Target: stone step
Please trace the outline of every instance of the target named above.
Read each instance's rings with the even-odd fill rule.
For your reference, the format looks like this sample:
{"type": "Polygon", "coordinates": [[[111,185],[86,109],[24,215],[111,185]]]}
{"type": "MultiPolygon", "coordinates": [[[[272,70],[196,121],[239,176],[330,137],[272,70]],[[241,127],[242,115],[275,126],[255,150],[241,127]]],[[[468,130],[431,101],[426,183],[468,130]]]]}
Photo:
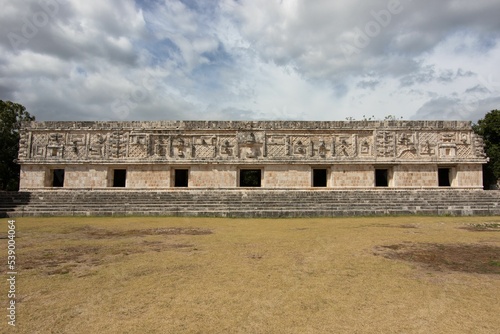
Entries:
{"type": "Polygon", "coordinates": [[[101,215],[171,215],[194,216],[275,217],[342,216],[351,215],[416,214],[448,214],[459,215],[482,214],[500,214],[500,191],[460,190],[385,190],[380,191],[366,190],[327,191],[279,190],[233,190],[139,191],[115,191],[104,190],[90,191],[39,191],[30,193],[26,192],[0,192],[0,216],[101,215]]]}

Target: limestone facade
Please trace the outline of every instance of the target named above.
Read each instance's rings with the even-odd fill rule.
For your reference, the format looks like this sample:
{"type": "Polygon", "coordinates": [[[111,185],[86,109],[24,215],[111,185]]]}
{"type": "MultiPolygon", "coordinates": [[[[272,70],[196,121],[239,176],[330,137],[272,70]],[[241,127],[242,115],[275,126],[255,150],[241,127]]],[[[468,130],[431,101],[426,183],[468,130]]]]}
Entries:
{"type": "Polygon", "coordinates": [[[28,122],[22,127],[18,162],[21,166],[21,190],[66,188],[77,189],[127,188],[136,189],[221,188],[340,188],[430,188],[437,187],[468,188],[482,188],[482,164],[486,163],[482,139],[473,132],[469,121],[355,121],[335,122],[275,121],[155,121],[143,122],[129,121],[125,122],[28,122]]]}

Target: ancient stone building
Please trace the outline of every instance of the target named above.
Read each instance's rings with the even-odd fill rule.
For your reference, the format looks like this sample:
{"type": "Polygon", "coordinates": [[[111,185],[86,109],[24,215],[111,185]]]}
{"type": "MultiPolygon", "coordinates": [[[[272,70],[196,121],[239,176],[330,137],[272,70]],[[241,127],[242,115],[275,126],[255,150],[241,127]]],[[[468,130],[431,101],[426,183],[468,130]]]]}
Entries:
{"type": "Polygon", "coordinates": [[[482,188],[482,166],[487,160],[483,150],[483,140],[473,133],[470,122],[456,121],[339,121],[327,122],[281,121],[184,121],[112,122],[33,122],[24,124],[21,133],[19,160],[21,167],[21,190],[56,189],[60,188],[79,189],[127,188],[132,189],[219,188],[287,188],[304,189],[325,188],[336,189],[359,188],[368,189],[380,187],[399,188],[482,188]]]}

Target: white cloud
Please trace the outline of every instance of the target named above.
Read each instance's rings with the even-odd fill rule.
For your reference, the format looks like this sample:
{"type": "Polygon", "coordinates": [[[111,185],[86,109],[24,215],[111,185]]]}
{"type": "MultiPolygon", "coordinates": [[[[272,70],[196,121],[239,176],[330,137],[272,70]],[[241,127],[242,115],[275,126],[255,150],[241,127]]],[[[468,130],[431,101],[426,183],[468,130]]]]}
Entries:
{"type": "Polygon", "coordinates": [[[400,0],[349,1],[307,0],[132,0],[116,1],[38,0],[16,1],[0,0],[0,31],[4,32],[0,37],[0,99],[10,99],[23,104],[39,119],[287,119],[322,120],[394,115],[406,118],[477,119],[500,101],[500,70],[497,65],[500,54],[500,22],[497,17],[500,7],[497,0],[480,0],[472,2],[445,0],[439,2],[400,0]]]}

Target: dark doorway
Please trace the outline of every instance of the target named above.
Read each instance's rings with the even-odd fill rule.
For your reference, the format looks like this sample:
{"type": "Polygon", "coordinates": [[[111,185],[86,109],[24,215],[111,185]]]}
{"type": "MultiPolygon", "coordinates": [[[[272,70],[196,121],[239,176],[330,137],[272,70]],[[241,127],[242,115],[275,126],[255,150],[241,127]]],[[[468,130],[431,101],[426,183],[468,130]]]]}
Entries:
{"type": "Polygon", "coordinates": [[[262,170],[259,169],[255,170],[240,170],[240,187],[261,187],[261,171],[262,170]]]}
{"type": "Polygon", "coordinates": [[[65,170],[63,169],[55,169],[53,170],[52,171],[52,187],[62,187],[64,186],[65,170]]]}
{"type": "Polygon", "coordinates": [[[325,169],[313,169],[313,187],[327,187],[327,170],[325,169]]]}
{"type": "Polygon", "coordinates": [[[389,183],[388,175],[389,173],[388,169],[376,169],[375,172],[375,186],[378,187],[388,187],[389,183]]]}
{"type": "Polygon", "coordinates": [[[116,169],[114,170],[113,181],[113,187],[125,187],[126,185],[126,170],[124,169],[116,169]]]}
{"type": "Polygon", "coordinates": [[[188,187],[188,169],[175,169],[174,174],[174,187],[188,187]]]}
{"type": "Polygon", "coordinates": [[[447,187],[451,186],[450,177],[450,168],[438,168],[438,185],[441,187],[447,187]]]}

